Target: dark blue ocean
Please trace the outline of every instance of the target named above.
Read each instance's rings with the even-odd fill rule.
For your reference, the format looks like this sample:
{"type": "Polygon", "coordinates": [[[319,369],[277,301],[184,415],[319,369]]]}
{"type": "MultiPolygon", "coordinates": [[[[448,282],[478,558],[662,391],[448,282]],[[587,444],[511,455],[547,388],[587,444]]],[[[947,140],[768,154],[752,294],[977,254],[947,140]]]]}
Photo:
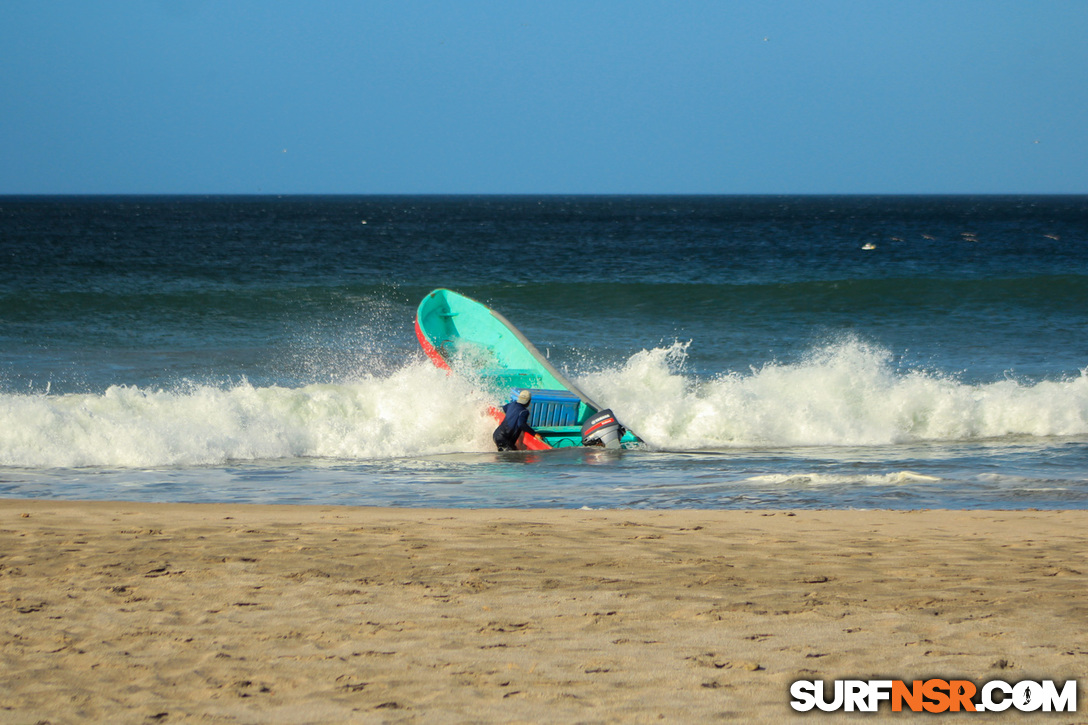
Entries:
{"type": "Polygon", "coordinates": [[[560,197],[0,197],[0,497],[477,507],[822,508],[1088,508],[1088,197],[560,197]],[[412,332],[415,308],[427,291],[448,287],[487,303],[510,319],[559,367],[647,442],[639,451],[566,450],[537,454],[492,452],[486,392],[432,368],[412,332]]]}

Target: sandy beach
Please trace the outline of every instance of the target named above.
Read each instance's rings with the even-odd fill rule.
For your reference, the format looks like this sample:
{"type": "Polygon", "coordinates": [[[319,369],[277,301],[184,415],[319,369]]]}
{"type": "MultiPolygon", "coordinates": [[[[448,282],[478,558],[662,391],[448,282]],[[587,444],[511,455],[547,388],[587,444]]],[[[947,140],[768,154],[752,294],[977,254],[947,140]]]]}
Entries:
{"type": "MultiPolygon", "coordinates": [[[[796,679],[953,677],[974,680],[1085,679],[1088,669],[1088,511],[704,511],[436,510],[0,500],[0,720],[6,723],[143,722],[321,723],[354,722],[839,722],[874,716],[793,712],[788,687],[796,679]]],[[[1083,703],[1078,714],[936,715],[985,721],[1085,722],[1083,703]]],[[[878,718],[905,721],[936,717],[884,711],[878,718]]]]}

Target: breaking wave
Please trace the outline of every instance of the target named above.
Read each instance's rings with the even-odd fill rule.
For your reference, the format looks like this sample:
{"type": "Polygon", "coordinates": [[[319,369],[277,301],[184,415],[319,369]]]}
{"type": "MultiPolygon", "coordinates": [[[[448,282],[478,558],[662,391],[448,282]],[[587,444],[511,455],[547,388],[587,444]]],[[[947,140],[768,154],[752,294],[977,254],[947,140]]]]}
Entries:
{"type": "MultiPolygon", "coordinates": [[[[128,468],[222,464],[231,461],[295,458],[366,459],[491,450],[490,433],[494,423],[486,413],[487,395],[469,382],[450,376],[417,359],[386,375],[365,376],[348,383],[282,387],[184,385],[172,390],[114,386],[99,394],[0,394],[0,465],[41,468],[95,466],[128,468]]],[[[640,351],[619,367],[575,377],[589,395],[613,410],[654,449],[684,450],[760,446],[884,445],[922,441],[952,441],[1020,436],[1054,437],[1088,435],[1088,371],[1064,380],[1033,382],[1011,380],[971,385],[945,374],[897,368],[889,352],[853,339],[811,351],[801,363],[769,365],[708,379],[684,374],[685,344],[640,351]]]]}
{"type": "Polygon", "coordinates": [[[631,357],[620,370],[594,374],[583,381],[589,394],[608,402],[626,423],[652,445],[672,449],[698,449],[745,446],[881,445],[925,441],[953,441],[1016,436],[1071,436],[1088,434],[1088,369],[1070,379],[1030,383],[1010,379],[986,384],[966,384],[949,375],[917,370],[899,371],[888,351],[856,340],[849,340],[811,351],[805,359],[795,364],[770,363],[758,369],[701,380],[682,374],[687,344],[643,351],[631,357]]]}
{"type": "Polygon", "coordinates": [[[99,394],[35,395],[0,395],[0,465],[29,467],[64,467],[97,466],[138,467],[221,464],[228,461],[309,457],[357,459],[433,454],[478,449],[490,441],[490,424],[481,394],[466,383],[449,377],[428,364],[416,361],[385,377],[366,377],[348,384],[315,384],[297,388],[257,387],[244,383],[225,389],[197,384],[176,390],[147,390],[136,387],[114,386],[99,394]]]}

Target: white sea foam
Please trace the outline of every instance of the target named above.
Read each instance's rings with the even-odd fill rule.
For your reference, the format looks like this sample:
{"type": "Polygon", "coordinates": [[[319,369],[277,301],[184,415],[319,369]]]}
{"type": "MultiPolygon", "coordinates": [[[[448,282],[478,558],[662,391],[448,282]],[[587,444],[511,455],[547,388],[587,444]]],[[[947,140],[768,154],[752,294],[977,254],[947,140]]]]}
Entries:
{"type": "Polygon", "coordinates": [[[33,467],[113,466],[128,467],[216,464],[228,461],[304,457],[361,459],[478,450],[490,443],[491,422],[483,398],[471,386],[424,363],[413,363],[386,377],[367,377],[348,384],[316,384],[294,389],[243,384],[226,389],[204,386],[168,391],[115,386],[98,395],[0,395],[0,465],[33,467]]]}
{"type": "Polygon", "coordinates": [[[1088,370],[1068,380],[1027,383],[1009,380],[986,384],[970,385],[950,376],[921,371],[899,371],[887,351],[852,339],[812,351],[804,361],[789,365],[773,363],[750,371],[701,380],[682,374],[687,346],[681,344],[639,352],[619,370],[596,373],[581,380],[588,394],[611,406],[624,422],[652,445],[672,449],[699,449],[742,446],[880,445],[925,441],[946,441],[1017,436],[1068,436],[1088,434],[1088,370]]]}
{"type": "MultiPolygon", "coordinates": [[[[487,395],[465,380],[450,376],[419,360],[388,374],[365,376],[348,383],[310,385],[298,388],[257,387],[244,383],[227,388],[191,385],[167,391],[115,386],[100,394],[0,395],[0,465],[29,467],[214,465],[230,461],[291,458],[367,459],[491,450],[490,434],[494,424],[486,412],[487,395]]],[[[744,446],[880,445],[924,441],[952,441],[1011,436],[1068,436],[1088,434],[1088,371],[1068,380],[1030,384],[1011,380],[981,385],[966,384],[950,376],[897,369],[887,352],[853,340],[815,350],[800,364],[769,364],[751,371],[702,380],[684,373],[685,344],[639,352],[617,368],[578,377],[585,390],[657,449],[717,449],[744,446]]]]}
{"type": "Polygon", "coordinates": [[[854,484],[861,483],[884,486],[895,484],[916,484],[935,483],[941,481],[940,477],[905,470],[883,474],[867,474],[863,475],[812,473],[796,473],[766,474],[747,477],[746,481],[751,483],[780,485],[793,487],[802,486],[838,486],[845,483],[854,484]]]}

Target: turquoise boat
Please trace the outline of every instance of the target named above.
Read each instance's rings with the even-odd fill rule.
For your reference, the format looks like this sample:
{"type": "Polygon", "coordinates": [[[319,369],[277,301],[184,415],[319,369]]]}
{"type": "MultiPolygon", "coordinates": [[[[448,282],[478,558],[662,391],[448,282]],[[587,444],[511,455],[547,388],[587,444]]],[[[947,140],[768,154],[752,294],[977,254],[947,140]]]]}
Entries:
{"type": "Polygon", "coordinates": [[[494,394],[499,404],[491,408],[492,415],[502,420],[501,406],[525,389],[531,390],[530,423],[539,436],[522,435],[518,447],[533,450],[580,446],[633,447],[642,442],[637,436],[623,427],[611,412],[596,403],[557,370],[517,328],[501,315],[480,302],[446,289],[437,289],[426,296],[418,306],[415,327],[417,337],[425,354],[438,367],[467,377],[494,394]]]}

